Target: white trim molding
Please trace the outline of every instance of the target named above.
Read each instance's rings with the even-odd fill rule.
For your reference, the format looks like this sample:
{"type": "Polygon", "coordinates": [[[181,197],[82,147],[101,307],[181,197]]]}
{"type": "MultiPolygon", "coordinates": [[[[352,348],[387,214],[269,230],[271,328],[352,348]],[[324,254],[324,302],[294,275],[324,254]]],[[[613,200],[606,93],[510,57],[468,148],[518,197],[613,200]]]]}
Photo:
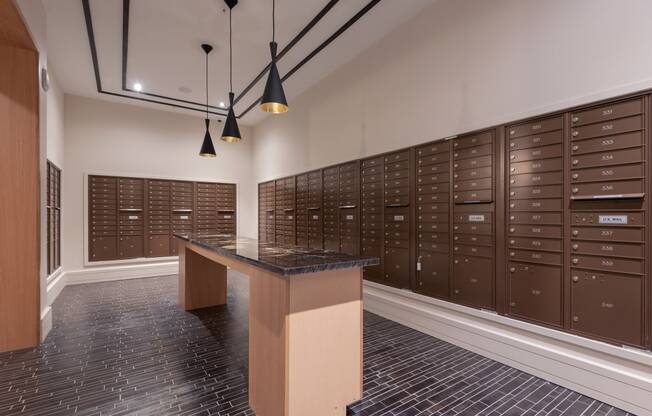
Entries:
{"type": "Polygon", "coordinates": [[[91,267],[79,270],[65,271],[66,281],[66,285],[103,282],[121,280],[150,277],[178,274],[178,260],[174,261],[155,263],[135,264],[106,267],[91,267]]]}
{"type": "Polygon", "coordinates": [[[619,347],[519,321],[495,314],[461,306],[410,292],[364,281],[364,304],[366,310],[515,368],[641,416],[652,416],[652,353],[619,347]]]}

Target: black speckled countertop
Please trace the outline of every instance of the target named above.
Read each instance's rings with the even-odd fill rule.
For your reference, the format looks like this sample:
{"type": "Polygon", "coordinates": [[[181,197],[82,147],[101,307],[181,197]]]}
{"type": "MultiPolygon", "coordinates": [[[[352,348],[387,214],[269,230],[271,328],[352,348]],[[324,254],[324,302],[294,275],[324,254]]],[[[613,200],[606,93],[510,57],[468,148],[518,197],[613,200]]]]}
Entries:
{"type": "Polygon", "coordinates": [[[378,265],[380,261],[378,257],[358,257],[330,251],[311,249],[294,246],[282,246],[271,243],[259,242],[258,240],[230,235],[213,235],[175,234],[176,237],[226,257],[230,257],[277,274],[288,276],[336,269],[371,266],[378,265]]]}

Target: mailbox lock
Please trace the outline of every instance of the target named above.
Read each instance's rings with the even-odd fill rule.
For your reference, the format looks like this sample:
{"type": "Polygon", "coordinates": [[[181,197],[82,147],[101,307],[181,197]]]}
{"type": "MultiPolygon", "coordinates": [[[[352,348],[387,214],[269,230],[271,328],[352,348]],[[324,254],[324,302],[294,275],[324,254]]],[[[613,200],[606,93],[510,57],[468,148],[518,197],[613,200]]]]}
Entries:
{"type": "Polygon", "coordinates": [[[511,273],[514,273],[516,271],[515,267],[511,267],[510,270],[511,273]]]}
{"type": "Polygon", "coordinates": [[[455,289],[454,292],[455,294],[459,294],[459,290],[455,289]]]}
{"type": "Polygon", "coordinates": [[[515,160],[516,156],[515,158],[515,155],[510,155],[510,160],[515,160]]]}
{"type": "Polygon", "coordinates": [[[513,180],[512,178],[510,181],[510,184],[514,184],[515,182],[514,178],[513,180]]]}
{"type": "Polygon", "coordinates": [[[510,208],[514,208],[515,206],[516,205],[512,203],[511,205],[510,203],[510,208]]]}
{"type": "Polygon", "coordinates": [[[576,193],[580,190],[577,188],[573,188],[572,191],[574,193],[576,193]]]}
{"type": "Polygon", "coordinates": [[[577,165],[579,162],[580,161],[576,159],[575,158],[572,162],[573,165],[577,165]]]}
{"type": "Polygon", "coordinates": [[[516,306],[516,302],[511,302],[510,305],[511,307],[515,307],[516,306]]]}
{"type": "Polygon", "coordinates": [[[454,240],[456,240],[456,242],[459,238],[459,236],[454,236],[454,240]]]}
{"type": "Polygon", "coordinates": [[[516,217],[512,215],[511,217],[510,215],[510,220],[514,220],[515,218],[516,217]]]}
{"type": "Polygon", "coordinates": [[[577,116],[573,116],[572,121],[574,123],[578,122],[579,121],[579,117],[577,116]]]}
{"type": "Polygon", "coordinates": [[[573,264],[577,264],[579,263],[579,259],[577,258],[573,258],[572,261],[573,264]]]}
{"type": "Polygon", "coordinates": [[[579,322],[579,317],[577,316],[573,316],[572,320],[576,323],[579,322]]]}
{"type": "Polygon", "coordinates": [[[514,196],[515,194],[514,190],[513,192],[512,190],[510,193],[510,196],[514,196]]]}
{"type": "Polygon", "coordinates": [[[573,131],[572,135],[575,137],[579,135],[579,131],[575,130],[577,131],[573,131]]]}
{"type": "Polygon", "coordinates": [[[573,250],[577,250],[579,246],[577,245],[579,244],[573,244],[572,246],[573,250]]]}
{"type": "Polygon", "coordinates": [[[511,228],[508,230],[512,233],[515,232],[515,228],[511,228]]]}
{"type": "Polygon", "coordinates": [[[579,276],[576,276],[576,275],[572,277],[573,282],[579,282],[579,276]]]}
{"type": "Polygon", "coordinates": [[[454,263],[457,264],[459,263],[459,260],[455,259],[457,260],[454,260],[454,263]]]}
{"type": "Polygon", "coordinates": [[[515,252],[510,252],[510,256],[515,256],[515,252]]]}
{"type": "Polygon", "coordinates": [[[510,244],[513,244],[511,245],[515,244],[515,240],[510,240],[510,244]]]}
{"type": "Polygon", "coordinates": [[[579,230],[573,230],[572,232],[573,236],[578,236],[579,234],[579,230]]]}
{"type": "Polygon", "coordinates": [[[510,143],[510,147],[515,147],[515,143],[510,143]]]}
{"type": "Polygon", "coordinates": [[[577,179],[579,178],[579,174],[578,173],[574,173],[572,176],[573,179],[577,179]]]}
{"type": "Polygon", "coordinates": [[[579,146],[577,145],[573,145],[572,148],[573,151],[577,151],[579,148],[579,146]]]}

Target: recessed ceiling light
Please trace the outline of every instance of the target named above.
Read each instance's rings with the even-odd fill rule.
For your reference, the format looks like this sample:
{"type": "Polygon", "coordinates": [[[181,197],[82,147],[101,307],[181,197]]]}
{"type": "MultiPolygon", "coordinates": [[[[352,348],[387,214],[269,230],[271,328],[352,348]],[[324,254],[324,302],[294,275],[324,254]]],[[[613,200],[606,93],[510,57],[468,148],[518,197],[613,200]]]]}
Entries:
{"type": "Polygon", "coordinates": [[[225,103],[221,101],[220,100],[219,105],[220,107],[224,107],[225,105],[225,103]]]}
{"type": "Polygon", "coordinates": [[[138,92],[142,91],[142,84],[140,83],[134,83],[133,88],[134,90],[138,92]]]}

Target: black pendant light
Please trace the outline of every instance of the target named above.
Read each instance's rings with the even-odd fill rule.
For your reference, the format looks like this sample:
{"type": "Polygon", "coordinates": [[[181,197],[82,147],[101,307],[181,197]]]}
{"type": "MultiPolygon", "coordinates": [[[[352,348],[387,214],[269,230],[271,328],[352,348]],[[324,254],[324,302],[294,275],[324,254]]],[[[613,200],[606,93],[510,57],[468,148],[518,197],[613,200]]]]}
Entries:
{"type": "Polygon", "coordinates": [[[281,79],[276,64],[277,48],[278,44],[275,41],[275,0],[273,0],[273,11],[272,15],[273,27],[273,33],[272,42],[270,42],[271,64],[268,77],[263,96],[261,100],[260,107],[263,111],[276,114],[288,112],[288,104],[284,92],[281,79]]]}
{"type": "Polygon", "coordinates": [[[237,1],[231,0],[225,2],[229,7],[229,40],[230,62],[230,81],[229,104],[229,108],[221,139],[229,143],[239,142],[241,140],[241,136],[234,111],[233,107],[234,103],[233,82],[233,70],[232,37],[232,10],[237,3],[237,1]]]}
{"type": "Polygon", "coordinates": [[[215,157],[216,153],[209,130],[210,122],[208,115],[209,110],[208,83],[208,54],[212,51],[213,47],[207,44],[202,44],[201,46],[204,51],[206,55],[206,115],[205,122],[206,130],[205,134],[199,155],[203,157],[215,157]]]}

